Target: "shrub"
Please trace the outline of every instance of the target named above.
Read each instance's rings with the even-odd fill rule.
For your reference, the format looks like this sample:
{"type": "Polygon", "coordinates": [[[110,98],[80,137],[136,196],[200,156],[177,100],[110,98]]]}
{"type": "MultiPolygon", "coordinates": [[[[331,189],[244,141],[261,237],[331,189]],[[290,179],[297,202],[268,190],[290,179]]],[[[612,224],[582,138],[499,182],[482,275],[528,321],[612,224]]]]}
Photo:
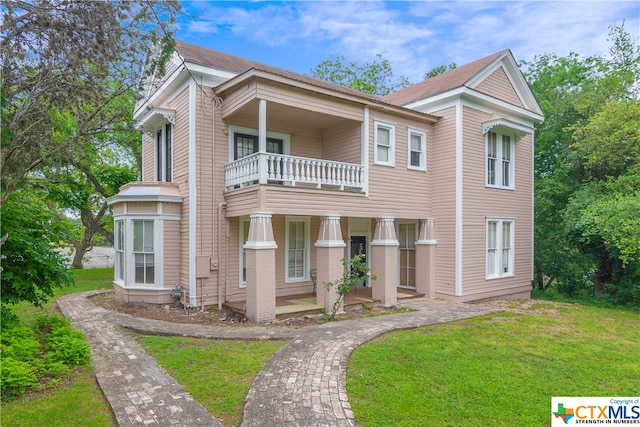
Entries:
{"type": "Polygon", "coordinates": [[[68,326],[60,326],[53,329],[47,337],[46,348],[50,352],[46,355],[45,360],[48,364],[56,362],[61,362],[69,366],[87,365],[90,357],[90,351],[89,347],[86,343],[84,334],[68,326]]]}
{"type": "Polygon", "coordinates": [[[59,316],[43,316],[37,318],[33,329],[25,326],[15,325],[2,330],[1,340],[2,364],[2,381],[1,390],[2,400],[9,400],[24,393],[27,388],[37,385],[42,381],[46,379],[49,385],[54,385],[60,382],[56,377],[66,374],[75,366],[88,364],[90,353],[89,347],[86,343],[84,334],[72,328],[66,318],[59,316]]]}
{"type": "Polygon", "coordinates": [[[1,370],[0,381],[1,379],[0,390],[3,401],[21,395],[25,392],[26,388],[31,387],[37,384],[38,380],[30,364],[10,357],[3,357],[0,372],[1,370]]]}
{"type": "Polygon", "coordinates": [[[41,351],[41,345],[32,329],[24,326],[15,326],[2,332],[2,336],[1,340],[2,344],[1,348],[3,361],[6,357],[25,362],[33,362],[41,351]]]}

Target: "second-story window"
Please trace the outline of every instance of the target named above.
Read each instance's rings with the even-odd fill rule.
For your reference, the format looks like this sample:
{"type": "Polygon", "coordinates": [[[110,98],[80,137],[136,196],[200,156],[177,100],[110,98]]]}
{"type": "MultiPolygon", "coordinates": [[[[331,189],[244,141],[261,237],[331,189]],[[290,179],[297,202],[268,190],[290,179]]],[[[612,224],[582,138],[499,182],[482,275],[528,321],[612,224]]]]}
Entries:
{"type": "Polygon", "coordinates": [[[172,182],[172,163],[173,159],[172,138],[172,123],[167,123],[166,125],[156,131],[155,143],[156,167],[156,180],[159,181],[172,182]]]}
{"type": "Polygon", "coordinates": [[[379,122],[375,122],[375,158],[374,163],[384,165],[395,166],[395,127],[390,124],[379,122]]]}
{"type": "Polygon", "coordinates": [[[426,170],[426,132],[413,129],[409,129],[408,134],[408,164],[407,166],[409,169],[426,170]]]}
{"type": "Polygon", "coordinates": [[[505,133],[489,131],[486,136],[486,185],[491,187],[510,188],[514,188],[514,169],[513,165],[514,141],[512,136],[505,133]]]}

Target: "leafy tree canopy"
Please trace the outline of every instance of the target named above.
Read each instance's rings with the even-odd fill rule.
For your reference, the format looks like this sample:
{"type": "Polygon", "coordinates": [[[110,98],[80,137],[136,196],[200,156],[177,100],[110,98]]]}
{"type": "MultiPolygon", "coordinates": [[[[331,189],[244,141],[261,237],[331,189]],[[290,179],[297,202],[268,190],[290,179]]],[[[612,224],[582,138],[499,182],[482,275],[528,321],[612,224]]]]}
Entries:
{"type": "Polygon", "coordinates": [[[395,91],[411,85],[407,77],[401,76],[398,80],[394,80],[392,68],[388,60],[384,59],[380,54],[376,54],[376,61],[360,63],[353,61],[347,62],[344,56],[339,55],[324,61],[311,70],[311,76],[320,79],[354,89],[377,96],[383,96],[395,91]]]}

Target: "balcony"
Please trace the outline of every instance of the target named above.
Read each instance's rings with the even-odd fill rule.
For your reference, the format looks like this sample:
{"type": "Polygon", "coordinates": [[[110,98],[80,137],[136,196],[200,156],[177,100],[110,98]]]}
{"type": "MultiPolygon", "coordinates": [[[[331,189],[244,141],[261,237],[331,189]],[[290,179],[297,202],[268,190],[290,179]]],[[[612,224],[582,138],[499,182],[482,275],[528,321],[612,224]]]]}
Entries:
{"type": "Polygon", "coordinates": [[[269,153],[255,153],[225,165],[225,190],[227,191],[252,185],[272,183],[291,186],[300,186],[320,188],[331,188],[343,191],[347,189],[364,191],[365,183],[365,174],[363,165],[319,159],[269,153]]]}

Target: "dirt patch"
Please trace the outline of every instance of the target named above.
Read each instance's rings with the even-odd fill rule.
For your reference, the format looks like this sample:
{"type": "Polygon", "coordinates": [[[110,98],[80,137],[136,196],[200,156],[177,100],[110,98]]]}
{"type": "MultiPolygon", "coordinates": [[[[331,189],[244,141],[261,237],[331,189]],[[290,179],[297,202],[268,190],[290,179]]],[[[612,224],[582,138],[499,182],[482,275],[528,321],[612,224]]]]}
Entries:
{"type": "MultiPolygon", "coordinates": [[[[178,323],[205,324],[203,325],[238,327],[249,326],[256,326],[256,324],[249,321],[241,314],[228,310],[207,309],[206,311],[199,311],[195,309],[186,309],[169,305],[155,305],[125,304],[116,302],[114,292],[107,292],[89,298],[93,303],[100,307],[122,313],[128,314],[134,317],[178,323]]],[[[365,317],[369,317],[406,312],[406,309],[392,308],[387,308],[376,306],[366,306],[358,305],[346,307],[346,313],[336,316],[336,320],[344,320],[365,317]]],[[[321,314],[307,314],[301,313],[291,315],[285,318],[275,320],[270,326],[281,326],[290,327],[302,326],[327,322],[326,317],[321,314]]]]}
{"type": "Polygon", "coordinates": [[[523,300],[516,300],[503,299],[499,300],[493,300],[485,301],[486,304],[496,307],[504,311],[507,311],[519,314],[533,314],[560,315],[561,311],[573,308],[575,304],[537,299],[523,300]]]}

